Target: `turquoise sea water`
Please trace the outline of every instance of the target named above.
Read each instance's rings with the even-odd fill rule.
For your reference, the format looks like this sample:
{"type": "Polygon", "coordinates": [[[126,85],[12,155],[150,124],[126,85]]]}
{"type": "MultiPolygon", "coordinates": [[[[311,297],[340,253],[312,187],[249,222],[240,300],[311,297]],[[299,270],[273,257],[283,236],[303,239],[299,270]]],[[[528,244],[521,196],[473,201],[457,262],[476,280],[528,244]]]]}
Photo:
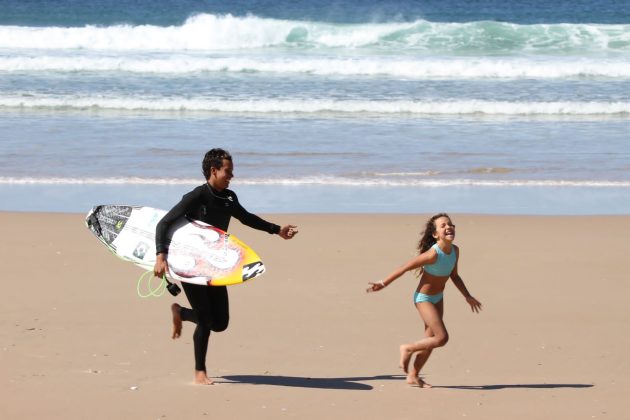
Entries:
{"type": "Polygon", "coordinates": [[[258,212],[460,212],[542,214],[628,214],[630,199],[630,1],[551,2],[461,1],[328,1],[224,1],[4,1],[0,17],[0,210],[85,211],[97,203],[128,203],[168,207],[193,186],[201,183],[200,161],[207,148],[227,147],[235,157],[236,175],[233,186],[248,209],[258,212]]]}

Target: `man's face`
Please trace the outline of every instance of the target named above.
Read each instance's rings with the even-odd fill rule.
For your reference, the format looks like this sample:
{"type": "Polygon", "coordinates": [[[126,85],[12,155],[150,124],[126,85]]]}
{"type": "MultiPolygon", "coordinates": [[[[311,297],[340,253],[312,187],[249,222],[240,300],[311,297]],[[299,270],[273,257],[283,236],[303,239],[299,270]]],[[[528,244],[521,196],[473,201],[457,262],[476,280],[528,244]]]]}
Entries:
{"type": "Polygon", "coordinates": [[[221,191],[228,188],[230,181],[233,177],[233,162],[224,158],[221,169],[212,168],[210,182],[214,189],[218,191],[221,191]]]}

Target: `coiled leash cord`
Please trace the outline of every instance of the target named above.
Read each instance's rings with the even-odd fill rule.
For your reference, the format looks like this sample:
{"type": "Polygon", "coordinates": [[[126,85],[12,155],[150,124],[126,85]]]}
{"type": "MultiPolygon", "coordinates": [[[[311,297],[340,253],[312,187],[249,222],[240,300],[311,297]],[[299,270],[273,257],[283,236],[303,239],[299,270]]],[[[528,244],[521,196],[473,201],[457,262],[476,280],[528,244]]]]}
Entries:
{"type": "Polygon", "coordinates": [[[137,284],[137,293],[140,298],[159,297],[163,295],[165,290],[168,290],[171,295],[176,296],[181,292],[181,290],[178,285],[170,282],[164,274],[160,279],[159,277],[159,284],[154,288],[154,279],[157,278],[151,270],[148,270],[139,277],[137,284]],[[142,292],[143,286],[147,290],[146,294],[142,292]]]}

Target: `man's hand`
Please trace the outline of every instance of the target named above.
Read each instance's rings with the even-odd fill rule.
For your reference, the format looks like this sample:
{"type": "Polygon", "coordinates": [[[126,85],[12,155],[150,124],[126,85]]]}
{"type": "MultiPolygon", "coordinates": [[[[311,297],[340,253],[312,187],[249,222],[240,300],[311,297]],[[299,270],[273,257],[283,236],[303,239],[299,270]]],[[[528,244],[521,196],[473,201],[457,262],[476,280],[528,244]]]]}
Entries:
{"type": "Polygon", "coordinates": [[[291,225],[284,225],[286,226],[282,226],[279,232],[279,236],[286,240],[291,239],[295,236],[298,232],[297,226],[291,225]]]}

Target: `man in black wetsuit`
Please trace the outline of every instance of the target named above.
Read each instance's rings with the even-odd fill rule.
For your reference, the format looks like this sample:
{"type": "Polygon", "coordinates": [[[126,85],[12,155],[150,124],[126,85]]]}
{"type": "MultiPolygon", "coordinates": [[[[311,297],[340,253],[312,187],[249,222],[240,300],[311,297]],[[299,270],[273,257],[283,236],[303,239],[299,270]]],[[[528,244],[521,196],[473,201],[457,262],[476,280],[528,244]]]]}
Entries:
{"type": "MultiPolygon", "coordinates": [[[[284,239],[291,239],[298,232],[297,227],[292,225],[278,226],[246,211],[240,204],[235,193],[227,188],[233,176],[233,164],[231,155],[225,150],[217,148],[209,151],[205,154],[202,166],[203,173],[207,181],[183,196],[180,202],[176,205],[161,219],[156,228],[156,249],[157,255],[154,271],[155,276],[160,277],[168,270],[167,256],[169,244],[166,235],[171,224],[183,215],[210,224],[226,232],[232,215],[247,226],[273,234],[277,234],[284,239]]],[[[181,335],[182,321],[191,321],[197,325],[193,336],[195,359],[195,382],[199,384],[213,384],[212,380],[207,376],[205,362],[211,330],[219,333],[227,328],[229,320],[229,308],[227,286],[213,286],[197,285],[183,282],[182,285],[192,309],[185,308],[175,303],[171,307],[173,318],[173,338],[177,338],[181,335]]]]}

